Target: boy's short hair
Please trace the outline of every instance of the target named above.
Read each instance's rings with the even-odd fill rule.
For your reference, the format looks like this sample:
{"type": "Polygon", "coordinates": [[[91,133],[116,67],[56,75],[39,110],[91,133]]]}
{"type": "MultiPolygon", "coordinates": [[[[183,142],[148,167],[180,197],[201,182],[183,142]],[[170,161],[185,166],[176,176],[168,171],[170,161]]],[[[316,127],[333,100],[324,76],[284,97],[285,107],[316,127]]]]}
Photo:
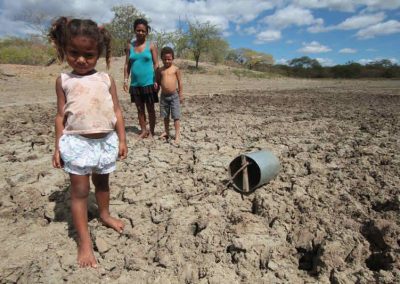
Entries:
{"type": "Polygon", "coordinates": [[[161,58],[163,58],[163,56],[167,54],[171,54],[173,59],[174,59],[174,52],[172,48],[167,46],[166,46],[162,48],[161,53],[161,58]]]}

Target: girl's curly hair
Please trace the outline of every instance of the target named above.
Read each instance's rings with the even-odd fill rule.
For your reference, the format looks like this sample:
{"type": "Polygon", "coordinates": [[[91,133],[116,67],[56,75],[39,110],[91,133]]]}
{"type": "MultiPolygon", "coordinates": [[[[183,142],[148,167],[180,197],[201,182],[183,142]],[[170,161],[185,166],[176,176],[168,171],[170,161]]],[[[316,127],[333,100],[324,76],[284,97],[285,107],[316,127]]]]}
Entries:
{"type": "Polygon", "coordinates": [[[89,19],[72,19],[65,17],[60,17],[54,21],[50,28],[48,35],[49,39],[54,45],[57,51],[57,57],[62,63],[65,59],[65,54],[66,48],[69,43],[71,39],[77,36],[84,36],[93,39],[97,44],[99,57],[105,50],[105,55],[107,67],[108,69],[110,65],[111,53],[111,34],[102,26],[99,27],[96,22],[89,19]]]}

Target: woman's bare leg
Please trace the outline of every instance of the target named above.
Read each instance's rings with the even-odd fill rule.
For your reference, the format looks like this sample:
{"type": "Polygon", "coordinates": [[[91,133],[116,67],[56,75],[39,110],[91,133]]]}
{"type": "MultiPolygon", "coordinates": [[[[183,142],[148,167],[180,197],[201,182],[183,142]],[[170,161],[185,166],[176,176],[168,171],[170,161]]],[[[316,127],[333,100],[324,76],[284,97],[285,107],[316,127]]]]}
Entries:
{"type": "Polygon", "coordinates": [[[148,136],[148,132],[146,124],[145,105],[143,102],[137,100],[135,103],[137,108],[139,124],[141,132],[140,131],[139,138],[145,138],[148,136]]]}
{"type": "Polygon", "coordinates": [[[155,110],[154,103],[146,103],[146,106],[149,118],[150,134],[150,135],[154,136],[154,133],[156,121],[156,115],[155,110]]]}

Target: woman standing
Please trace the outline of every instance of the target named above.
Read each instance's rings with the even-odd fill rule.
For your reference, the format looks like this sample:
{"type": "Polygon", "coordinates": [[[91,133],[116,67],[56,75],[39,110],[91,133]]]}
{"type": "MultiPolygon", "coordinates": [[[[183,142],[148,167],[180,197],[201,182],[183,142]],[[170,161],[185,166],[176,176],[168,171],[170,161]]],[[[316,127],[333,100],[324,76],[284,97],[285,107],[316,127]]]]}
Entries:
{"type": "Polygon", "coordinates": [[[134,21],[134,29],[136,37],[136,40],[128,44],[126,51],[126,58],[124,68],[124,90],[129,92],[131,96],[131,102],[134,102],[137,108],[140,131],[139,138],[153,137],[156,120],[154,104],[158,102],[158,94],[157,96],[158,87],[155,78],[155,71],[158,67],[157,50],[156,46],[147,39],[150,29],[147,21],[141,18],[134,21]],[[147,109],[150,129],[148,131],[146,124],[146,118],[145,109],[147,109]],[[130,84],[128,89],[128,82],[129,74],[131,78],[130,84]]]}

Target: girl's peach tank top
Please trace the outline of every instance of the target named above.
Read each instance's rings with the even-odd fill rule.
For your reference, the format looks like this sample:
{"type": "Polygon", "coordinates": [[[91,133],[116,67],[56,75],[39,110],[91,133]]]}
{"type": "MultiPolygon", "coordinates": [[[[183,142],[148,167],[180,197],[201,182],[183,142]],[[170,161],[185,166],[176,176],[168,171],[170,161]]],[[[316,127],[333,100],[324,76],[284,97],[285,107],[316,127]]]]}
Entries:
{"type": "Polygon", "coordinates": [[[108,74],[103,72],[97,72],[90,75],[82,76],[69,73],[61,73],[62,87],[65,93],[66,103],[64,109],[64,134],[84,134],[105,133],[113,131],[115,127],[116,119],[112,97],[110,91],[111,82],[108,74]]]}

